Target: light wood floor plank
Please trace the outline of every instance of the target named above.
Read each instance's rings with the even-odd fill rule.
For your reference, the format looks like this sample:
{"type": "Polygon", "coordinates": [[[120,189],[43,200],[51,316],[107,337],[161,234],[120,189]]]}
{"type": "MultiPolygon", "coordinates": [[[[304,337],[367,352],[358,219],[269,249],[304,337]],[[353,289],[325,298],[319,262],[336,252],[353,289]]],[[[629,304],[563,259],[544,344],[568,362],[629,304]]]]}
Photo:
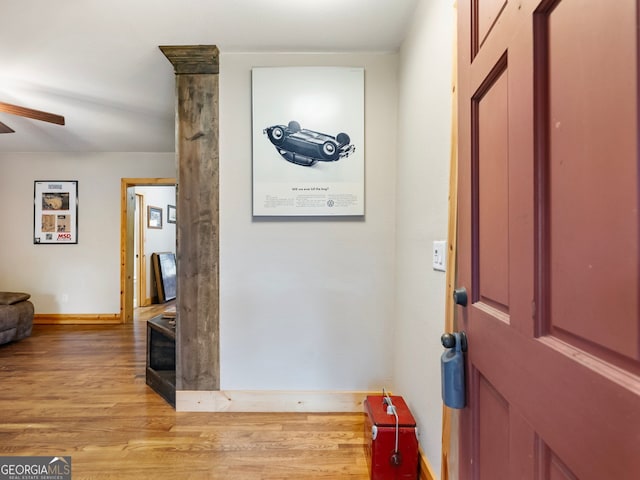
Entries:
{"type": "Polygon", "coordinates": [[[366,480],[368,476],[364,447],[363,414],[178,413],[145,384],[146,317],[158,314],[158,307],[153,307],[129,325],[36,325],[30,338],[0,347],[0,456],[31,455],[71,456],[73,479],[165,479],[268,480],[313,479],[366,480]]]}

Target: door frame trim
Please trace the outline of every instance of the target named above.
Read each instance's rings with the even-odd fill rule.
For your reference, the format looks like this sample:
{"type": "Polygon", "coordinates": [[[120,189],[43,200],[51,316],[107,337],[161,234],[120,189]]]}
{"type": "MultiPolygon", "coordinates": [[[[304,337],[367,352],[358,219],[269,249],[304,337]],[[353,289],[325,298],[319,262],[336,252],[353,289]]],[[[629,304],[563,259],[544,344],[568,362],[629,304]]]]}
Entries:
{"type": "Polygon", "coordinates": [[[138,237],[138,244],[136,249],[135,242],[135,234],[134,237],[134,264],[137,264],[138,272],[138,281],[136,291],[138,298],[137,307],[143,307],[151,304],[151,299],[147,297],[146,266],[145,235],[144,215],[145,199],[144,195],[136,192],[136,205],[138,226],[135,233],[138,237]],[[138,257],[136,260],[136,254],[138,257]]]}
{"type": "MultiPolygon", "coordinates": [[[[455,314],[455,304],[453,300],[453,292],[457,285],[457,236],[458,184],[458,86],[458,7],[456,2],[454,6],[453,44],[452,49],[452,90],[451,121],[449,191],[448,208],[447,261],[445,295],[445,313],[444,332],[451,333],[458,329],[455,314]]],[[[459,448],[460,435],[459,426],[459,412],[449,408],[443,404],[442,408],[441,473],[442,480],[447,480],[451,478],[458,478],[459,448]]]]}

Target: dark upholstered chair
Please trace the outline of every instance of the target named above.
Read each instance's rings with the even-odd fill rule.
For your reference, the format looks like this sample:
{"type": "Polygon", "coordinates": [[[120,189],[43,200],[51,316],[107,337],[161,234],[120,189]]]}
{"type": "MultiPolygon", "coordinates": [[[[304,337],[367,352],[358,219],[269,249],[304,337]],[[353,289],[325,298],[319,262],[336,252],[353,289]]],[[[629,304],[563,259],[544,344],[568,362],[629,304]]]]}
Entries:
{"type": "Polygon", "coordinates": [[[28,300],[31,294],[16,292],[0,292],[0,344],[2,344],[22,339],[31,335],[34,312],[34,305],[28,300]]]}

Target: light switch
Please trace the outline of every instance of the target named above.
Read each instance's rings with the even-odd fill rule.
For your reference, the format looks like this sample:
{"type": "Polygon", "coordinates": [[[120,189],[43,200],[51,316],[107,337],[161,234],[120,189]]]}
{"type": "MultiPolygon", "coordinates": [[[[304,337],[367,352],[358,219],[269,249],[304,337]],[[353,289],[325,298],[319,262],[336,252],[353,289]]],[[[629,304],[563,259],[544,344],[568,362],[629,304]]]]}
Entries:
{"type": "Polygon", "coordinates": [[[433,269],[440,271],[446,271],[447,241],[433,241],[433,269]]]}

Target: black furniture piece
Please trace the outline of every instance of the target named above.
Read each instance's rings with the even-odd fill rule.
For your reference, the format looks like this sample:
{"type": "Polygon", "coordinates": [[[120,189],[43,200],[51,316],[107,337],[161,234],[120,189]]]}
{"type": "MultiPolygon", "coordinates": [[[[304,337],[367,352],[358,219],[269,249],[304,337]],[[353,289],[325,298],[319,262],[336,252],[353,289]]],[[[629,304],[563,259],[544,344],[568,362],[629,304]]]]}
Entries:
{"type": "Polygon", "coordinates": [[[176,381],[175,328],[175,318],[167,318],[161,315],[147,321],[147,353],[146,376],[146,383],[161,396],[171,405],[175,408],[176,398],[176,381]]]}

